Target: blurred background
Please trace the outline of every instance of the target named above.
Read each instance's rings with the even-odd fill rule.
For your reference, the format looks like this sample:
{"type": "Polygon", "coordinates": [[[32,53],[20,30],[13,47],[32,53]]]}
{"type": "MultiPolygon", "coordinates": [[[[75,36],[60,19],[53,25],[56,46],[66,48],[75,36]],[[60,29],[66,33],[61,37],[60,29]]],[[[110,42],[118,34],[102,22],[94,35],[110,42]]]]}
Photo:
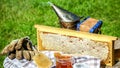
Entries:
{"type": "MultiPolygon", "coordinates": [[[[58,18],[53,10],[49,5],[47,2],[49,1],[71,12],[79,16],[83,16],[85,17],[89,16],[96,19],[104,21],[101,29],[102,33],[102,34],[112,36],[120,37],[120,8],[119,3],[120,5],[120,0],[0,0],[0,51],[8,44],[13,40],[19,38],[23,37],[28,36],[30,37],[33,43],[33,44],[37,45],[36,29],[34,27],[35,24],[44,25],[55,27],[60,27],[59,23],[58,18]]],[[[0,56],[0,68],[3,68],[3,61],[6,56],[0,56]]]]}

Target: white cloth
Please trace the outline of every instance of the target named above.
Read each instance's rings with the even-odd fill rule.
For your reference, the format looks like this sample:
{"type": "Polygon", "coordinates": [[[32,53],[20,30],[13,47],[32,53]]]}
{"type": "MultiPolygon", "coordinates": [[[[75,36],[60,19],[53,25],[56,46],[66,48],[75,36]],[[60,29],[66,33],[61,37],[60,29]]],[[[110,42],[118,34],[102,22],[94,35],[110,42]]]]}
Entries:
{"type": "Polygon", "coordinates": [[[7,57],[4,61],[3,66],[4,64],[4,68],[37,68],[37,67],[33,61],[29,61],[25,60],[26,59],[20,60],[14,59],[12,60],[7,57]]]}
{"type": "MultiPolygon", "coordinates": [[[[16,59],[16,58],[12,60],[7,57],[6,57],[3,64],[4,68],[37,68],[36,63],[35,65],[34,61],[28,61],[25,59],[20,60],[16,59]]],[[[53,65],[51,67],[55,66],[55,60],[54,53],[57,51],[40,51],[52,60],[51,61],[53,62],[53,65]]]]}
{"type": "MultiPolygon", "coordinates": [[[[6,57],[3,64],[4,68],[37,68],[36,63],[35,65],[34,61],[30,61],[24,60],[26,59],[20,60],[14,59],[12,60],[7,57],[6,57]]],[[[100,68],[100,59],[89,56],[81,56],[83,57],[78,56],[74,56],[73,59],[74,60],[73,67],[74,65],[75,64],[77,63],[80,64],[78,63],[83,64],[81,67],[78,68],[83,68],[84,66],[88,66],[85,68],[89,67],[90,68],[100,68]]],[[[53,66],[52,64],[51,68],[55,68],[55,62],[54,51],[42,51],[42,53],[43,53],[50,58],[53,63],[53,66]]]]}
{"type": "Polygon", "coordinates": [[[75,66],[76,64],[76,67],[77,68],[100,68],[100,59],[96,58],[92,56],[84,56],[78,57],[80,56],[75,56],[74,59],[74,65],[72,66],[75,66]],[[78,67],[77,66],[81,66],[79,67],[78,67]]]}

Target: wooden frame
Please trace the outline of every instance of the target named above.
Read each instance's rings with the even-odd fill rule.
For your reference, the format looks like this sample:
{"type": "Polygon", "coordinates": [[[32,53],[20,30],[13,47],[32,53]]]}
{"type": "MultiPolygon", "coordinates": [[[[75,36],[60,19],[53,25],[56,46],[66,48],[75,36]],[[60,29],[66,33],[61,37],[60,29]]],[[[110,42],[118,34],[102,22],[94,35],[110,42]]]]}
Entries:
{"type": "Polygon", "coordinates": [[[72,30],[60,28],[51,27],[47,26],[39,25],[35,25],[35,27],[37,30],[37,41],[38,49],[40,50],[44,50],[44,48],[42,46],[42,41],[40,37],[40,33],[43,32],[47,32],[60,34],[69,36],[73,36],[81,38],[86,38],[91,39],[96,41],[107,42],[108,43],[109,53],[108,57],[105,62],[104,60],[102,63],[104,65],[113,66],[114,64],[114,43],[113,45],[114,41],[118,38],[116,37],[108,36],[104,35],[96,34],[84,32],[80,32],[72,30]]]}

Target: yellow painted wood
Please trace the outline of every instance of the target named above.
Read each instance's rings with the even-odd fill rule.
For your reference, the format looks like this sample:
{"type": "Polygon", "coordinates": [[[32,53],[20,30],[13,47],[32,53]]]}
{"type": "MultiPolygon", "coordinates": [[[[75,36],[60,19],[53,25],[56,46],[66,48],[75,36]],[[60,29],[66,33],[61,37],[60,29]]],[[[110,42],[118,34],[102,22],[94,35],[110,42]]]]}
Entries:
{"type": "Polygon", "coordinates": [[[107,42],[112,40],[116,40],[118,38],[116,37],[108,36],[99,34],[95,34],[91,33],[78,31],[66,29],[60,28],[51,27],[47,26],[39,25],[35,25],[35,29],[36,28],[40,31],[47,32],[56,33],[64,35],[73,36],[81,38],[86,38],[98,41],[102,41],[107,42]]]}
{"type": "Polygon", "coordinates": [[[114,48],[113,41],[109,42],[109,57],[108,55],[109,58],[107,62],[104,63],[108,66],[113,66],[115,63],[114,52],[114,48]]]}
{"type": "Polygon", "coordinates": [[[37,46],[39,50],[44,50],[44,48],[42,46],[42,40],[40,38],[40,32],[37,28],[37,45],[39,46],[37,46]]]}
{"type": "Polygon", "coordinates": [[[118,38],[116,37],[104,35],[96,34],[85,32],[78,31],[66,29],[60,28],[51,27],[47,26],[39,25],[35,25],[35,27],[37,30],[37,35],[38,49],[40,50],[44,50],[44,48],[42,46],[42,40],[40,38],[40,32],[47,32],[59,34],[64,35],[70,36],[74,36],[80,38],[85,38],[97,41],[105,42],[109,43],[108,48],[109,46],[109,57],[108,55],[109,58],[107,60],[103,61],[104,64],[109,66],[113,66],[114,64],[114,46],[113,41],[114,41],[118,38]]]}

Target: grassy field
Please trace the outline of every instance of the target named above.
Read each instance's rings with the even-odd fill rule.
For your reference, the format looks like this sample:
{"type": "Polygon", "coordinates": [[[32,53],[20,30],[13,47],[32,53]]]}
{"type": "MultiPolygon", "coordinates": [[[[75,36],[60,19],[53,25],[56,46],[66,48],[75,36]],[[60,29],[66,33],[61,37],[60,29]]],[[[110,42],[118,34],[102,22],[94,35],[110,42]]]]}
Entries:
{"type": "MultiPolygon", "coordinates": [[[[84,0],[48,0],[0,0],[0,51],[9,43],[13,40],[19,38],[26,36],[29,36],[35,45],[36,43],[37,45],[36,38],[36,30],[34,27],[35,24],[45,25],[55,27],[59,27],[58,20],[57,16],[56,15],[52,9],[48,4],[47,2],[49,1],[55,3],[55,4],[60,6],[67,10],[68,10],[80,16],[85,16],[85,17],[89,16],[94,18],[99,19],[103,21],[102,32],[102,34],[107,35],[113,36],[120,37],[120,5],[119,7],[120,0],[84,0]]],[[[6,56],[0,56],[0,68],[4,67],[3,66],[3,61],[5,57],[6,56]]]]}

